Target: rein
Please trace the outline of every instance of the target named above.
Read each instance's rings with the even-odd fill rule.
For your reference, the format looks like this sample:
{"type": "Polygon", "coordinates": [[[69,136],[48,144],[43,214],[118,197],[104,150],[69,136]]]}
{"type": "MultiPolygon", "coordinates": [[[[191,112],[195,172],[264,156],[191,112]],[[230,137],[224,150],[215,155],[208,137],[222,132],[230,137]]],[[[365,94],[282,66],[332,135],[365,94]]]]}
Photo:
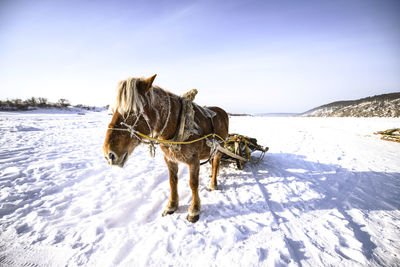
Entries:
{"type": "Polygon", "coordinates": [[[149,122],[149,118],[145,112],[143,112],[138,114],[136,121],[132,126],[123,122],[119,123],[127,128],[107,128],[110,130],[125,131],[129,133],[131,138],[134,136],[142,142],[149,145],[150,154],[153,158],[155,155],[155,145],[162,144],[167,146],[170,145],[179,145],[192,144],[201,141],[210,137],[212,137],[212,140],[207,140],[207,144],[210,148],[210,155],[209,159],[201,164],[202,165],[208,162],[215,154],[218,150],[219,142],[217,139],[221,140],[226,149],[228,143],[235,142],[237,138],[241,139],[244,142],[247,161],[249,161],[253,164],[257,164],[264,158],[265,152],[261,155],[257,161],[255,161],[251,158],[250,153],[247,142],[243,135],[227,141],[216,133],[212,133],[208,134],[196,139],[188,141],[180,141],[166,140],[160,139],[156,137],[152,137],[142,133],[134,129],[140,117],[143,116],[147,123],[151,132],[151,128],[149,122]],[[150,140],[145,142],[144,139],[150,140]]]}
{"type": "Polygon", "coordinates": [[[155,144],[174,145],[179,145],[190,144],[195,143],[210,137],[216,137],[219,139],[226,145],[227,143],[224,139],[217,134],[213,133],[211,133],[196,139],[188,141],[180,141],[164,140],[148,136],[132,128],[136,125],[129,125],[121,121],[121,125],[128,127],[126,128],[108,128],[108,130],[111,130],[126,131],[130,133],[131,137],[136,136],[138,139],[143,140],[143,138],[147,139],[153,142],[155,142],[155,144]]]}
{"type": "MultiPolygon", "coordinates": [[[[134,136],[139,140],[150,146],[149,147],[150,154],[153,158],[155,155],[155,149],[156,141],[149,140],[151,141],[145,142],[140,136],[145,134],[143,134],[139,132],[134,129],[139,120],[139,119],[142,115],[146,122],[151,134],[153,134],[153,132],[152,128],[150,124],[150,119],[145,109],[143,109],[143,111],[138,114],[136,119],[133,125],[130,125],[126,123],[126,121],[129,117],[124,118],[124,122],[119,123],[127,128],[126,129],[122,128],[108,128],[108,130],[126,131],[130,133],[131,138],[134,136]]],[[[164,91],[167,97],[168,101],[168,111],[167,118],[164,125],[161,130],[155,137],[150,137],[158,140],[158,137],[162,135],[166,128],[168,124],[171,111],[171,105],[170,98],[167,92],[165,91],[164,91]]]]}
{"type": "Polygon", "coordinates": [[[126,127],[128,128],[108,128],[108,130],[125,131],[129,132],[131,138],[134,136],[139,140],[150,146],[149,147],[150,154],[153,158],[155,155],[155,146],[154,142],[144,142],[138,133],[140,133],[134,129],[136,126],[141,116],[144,118],[151,133],[152,129],[150,125],[150,121],[149,117],[145,111],[143,111],[137,115],[137,117],[133,125],[128,125],[130,124],[125,123],[128,117],[123,120],[125,121],[120,123],[121,125],[126,127]]]}
{"type": "Polygon", "coordinates": [[[246,138],[238,135],[236,138],[227,140],[215,133],[213,118],[210,117],[212,133],[203,136],[193,140],[185,141],[176,141],[182,138],[181,130],[185,125],[179,122],[182,120],[183,104],[181,100],[180,106],[179,119],[175,135],[171,140],[164,140],[159,138],[165,130],[169,122],[171,111],[171,100],[169,94],[165,91],[168,101],[168,114],[164,124],[159,133],[158,132],[155,136],[150,123],[150,118],[144,108],[136,114],[136,121],[131,125],[127,124],[127,119],[132,115],[123,116],[124,121],[119,124],[127,128],[107,128],[108,130],[123,131],[128,132],[131,138],[136,137],[140,142],[149,145],[150,154],[153,158],[155,155],[156,145],[162,144],[170,148],[175,145],[186,145],[195,143],[207,139],[206,143],[210,148],[210,155],[207,161],[200,164],[202,165],[210,161],[215,155],[219,151],[239,160],[245,161],[249,161],[254,164],[256,164],[260,162],[264,156],[265,151],[256,162],[251,157],[246,138]],[[235,142],[239,139],[243,141],[247,158],[237,155],[228,149],[228,143],[235,142]],[[135,128],[138,123],[141,116],[143,117],[146,122],[152,136],[147,135],[135,129],[135,128]],[[225,145],[221,147],[221,141],[225,145]]]}
{"type": "MultiPolygon", "coordinates": [[[[207,144],[211,149],[210,153],[210,157],[215,154],[217,150],[216,147],[218,145],[218,141],[216,141],[216,137],[221,140],[226,147],[227,143],[222,137],[214,133],[212,133],[201,137],[194,140],[186,141],[182,141],[164,140],[159,138],[163,133],[167,126],[169,121],[171,110],[171,102],[170,97],[167,92],[164,91],[167,96],[168,102],[168,113],[166,121],[163,127],[159,133],[154,137],[146,135],[136,130],[135,128],[141,116],[144,118],[151,133],[153,133],[152,128],[150,124],[150,119],[146,111],[144,109],[142,112],[138,113],[135,121],[132,126],[126,123],[129,116],[123,119],[125,120],[119,124],[127,128],[108,128],[108,130],[125,131],[129,133],[131,138],[135,137],[142,142],[149,145],[150,154],[153,158],[155,154],[155,145],[160,144],[167,145],[177,145],[192,144],[201,141],[210,137],[212,137],[212,140],[208,140],[207,144]],[[147,143],[144,139],[148,139],[147,143]]],[[[214,132],[213,120],[211,118],[212,127],[212,131],[214,132]]]]}
{"type": "Polygon", "coordinates": [[[119,123],[127,128],[108,128],[108,130],[125,131],[129,133],[131,138],[135,136],[139,140],[150,146],[150,153],[154,158],[155,145],[160,144],[167,145],[179,145],[192,144],[201,141],[210,137],[212,137],[212,140],[208,140],[207,144],[211,147],[212,154],[215,154],[216,148],[217,143],[216,138],[220,139],[226,147],[227,143],[224,138],[215,133],[208,134],[196,139],[188,141],[179,141],[165,140],[154,137],[149,136],[138,131],[135,128],[140,116],[144,117],[148,125],[150,130],[151,130],[150,124],[148,122],[145,116],[145,113],[139,113],[134,124],[130,125],[124,122],[119,123]],[[147,142],[145,142],[144,139],[150,140],[147,142]]]}

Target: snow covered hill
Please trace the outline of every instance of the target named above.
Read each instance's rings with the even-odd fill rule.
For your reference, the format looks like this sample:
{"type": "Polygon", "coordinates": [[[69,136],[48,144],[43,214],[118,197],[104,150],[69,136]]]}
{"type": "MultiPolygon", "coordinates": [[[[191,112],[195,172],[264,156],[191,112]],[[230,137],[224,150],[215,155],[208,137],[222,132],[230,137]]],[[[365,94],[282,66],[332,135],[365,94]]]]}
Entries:
{"type": "Polygon", "coordinates": [[[164,217],[160,216],[169,198],[168,172],[159,149],[154,159],[150,158],[146,147],[138,147],[124,169],[109,167],[103,157],[101,149],[106,127],[110,119],[106,112],[78,114],[49,114],[0,112],[0,266],[275,266],[400,266],[400,144],[380,140],[373,132],[399,126],[400,118],[367,118],[231,117],[230,131],[254,137],[262,144],[271,147],[265,158],[258,166],[247,165],[241,172],[233,166],[222,167],[219,179],[220,191],[208,191],[210,166],[202,166],[200,176],[201,218],[193,225],[185,219],[191,198],[187,166],[180,165],[179,179],[180,208],[175,214],[164,217]]]}
{"type": "Polygon", "coordinates": [[[370,97],[357,100],[349,101],[340,101],[321,106],[306,112],[301,115],[309,117],[400,117],[400,93],[394,93],[390,94],[387,94],[370,97]]]}

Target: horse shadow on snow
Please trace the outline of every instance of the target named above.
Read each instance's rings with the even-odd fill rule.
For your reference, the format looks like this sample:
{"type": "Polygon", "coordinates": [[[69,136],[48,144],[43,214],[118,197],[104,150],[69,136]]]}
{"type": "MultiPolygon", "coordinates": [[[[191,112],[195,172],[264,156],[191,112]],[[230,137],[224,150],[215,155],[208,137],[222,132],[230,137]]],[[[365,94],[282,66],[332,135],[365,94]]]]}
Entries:
{"type": "MultiPolygon", "coordinates": [[[[240,188],[246,186],[259,188],[264,200],[255,203],[250,201],[246,203],[239,203],[237,207],[230,206],[226,207],[222,204],[203,204],[204,218],[209,222],[249,214],[271,212],[277,224],[288,222],[288,219],[278,214],[286,210],[296,209],[300,211],[300,215],[293,215],[299,217],[304,212],[315,210],[337,210],[348,222],[348,228],[352,230],[356,239],[362,244],[362,251],[367,259],[373,259],[373,250],[377,247],[371,240],[371,235],[362,229],[364,225],[357,223],[349,213],[350,208],[368,212],[373,211],[392,211],[400,209],[400,173],[375,172],[371,171],[362,172],[346,169],[338,165],[307,161],[305,156],[285,153],[268,153],[263,162],[255,166],[247,165],[244,170],[236,173],[224,173],[222,169],[220,179],[220,188],[224,193],[234,189],[240,195],[240,188]],[[275,188],[285,188],[286,199],[282,202],[271,200],[271,193],[275,188]],[[320,197],[304,200],[301,195],[311,190],[320,197]],[[308,185],[304,190],[297,188],[295,183],[308,185]]],[[[294,250],[298,260],[304,259],[303,245],[286,237],[286,242],[294,250]]]]}

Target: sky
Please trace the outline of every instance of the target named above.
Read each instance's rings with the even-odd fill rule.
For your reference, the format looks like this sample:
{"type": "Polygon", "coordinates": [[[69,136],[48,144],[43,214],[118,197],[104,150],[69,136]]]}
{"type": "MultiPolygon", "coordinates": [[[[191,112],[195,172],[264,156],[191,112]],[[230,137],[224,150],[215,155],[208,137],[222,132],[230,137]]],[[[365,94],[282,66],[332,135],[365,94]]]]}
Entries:
{"type": "Polygon", "coordinates": [[[117,82],[130,77],[148,77],[157,74],[154,84],[177,94],[182,94],[192,88],[200,90],[195,100],[199,105],[219,106],[232,113],[302,112],[333,101],[356,99],[373,95],[400,91],[400,0],[313,0],[219,1],[179,1],[173,0],[139,1],[15,0],[0,0],[0,99],[45,97],[54,102],[61,98],[69,99],[72,104],[103,105],[113,103],[117,82]]]}

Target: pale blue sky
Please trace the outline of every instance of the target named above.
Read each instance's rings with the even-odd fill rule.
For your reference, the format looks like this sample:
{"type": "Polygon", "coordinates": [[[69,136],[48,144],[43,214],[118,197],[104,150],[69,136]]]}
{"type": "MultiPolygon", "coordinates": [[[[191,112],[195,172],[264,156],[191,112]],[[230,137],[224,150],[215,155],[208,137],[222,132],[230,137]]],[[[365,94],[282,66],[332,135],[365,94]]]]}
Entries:
{"type": "Polygon", "coordinates": [[[377,94],[400,91],[400,1],[379,0],[259,1],[86,1],[0,0],[0,99],[42,96],[54,101],[65,97],[75,104],[105,105],[113,101],[115,87],[118,81],[129,76],[148,76],[158,74],[154,83],[179,95],[192,88],[200,89],[196,101],[202,105],[218,105],[231,112],[301,112],[332,101],[359,98],[377,94]]]}

